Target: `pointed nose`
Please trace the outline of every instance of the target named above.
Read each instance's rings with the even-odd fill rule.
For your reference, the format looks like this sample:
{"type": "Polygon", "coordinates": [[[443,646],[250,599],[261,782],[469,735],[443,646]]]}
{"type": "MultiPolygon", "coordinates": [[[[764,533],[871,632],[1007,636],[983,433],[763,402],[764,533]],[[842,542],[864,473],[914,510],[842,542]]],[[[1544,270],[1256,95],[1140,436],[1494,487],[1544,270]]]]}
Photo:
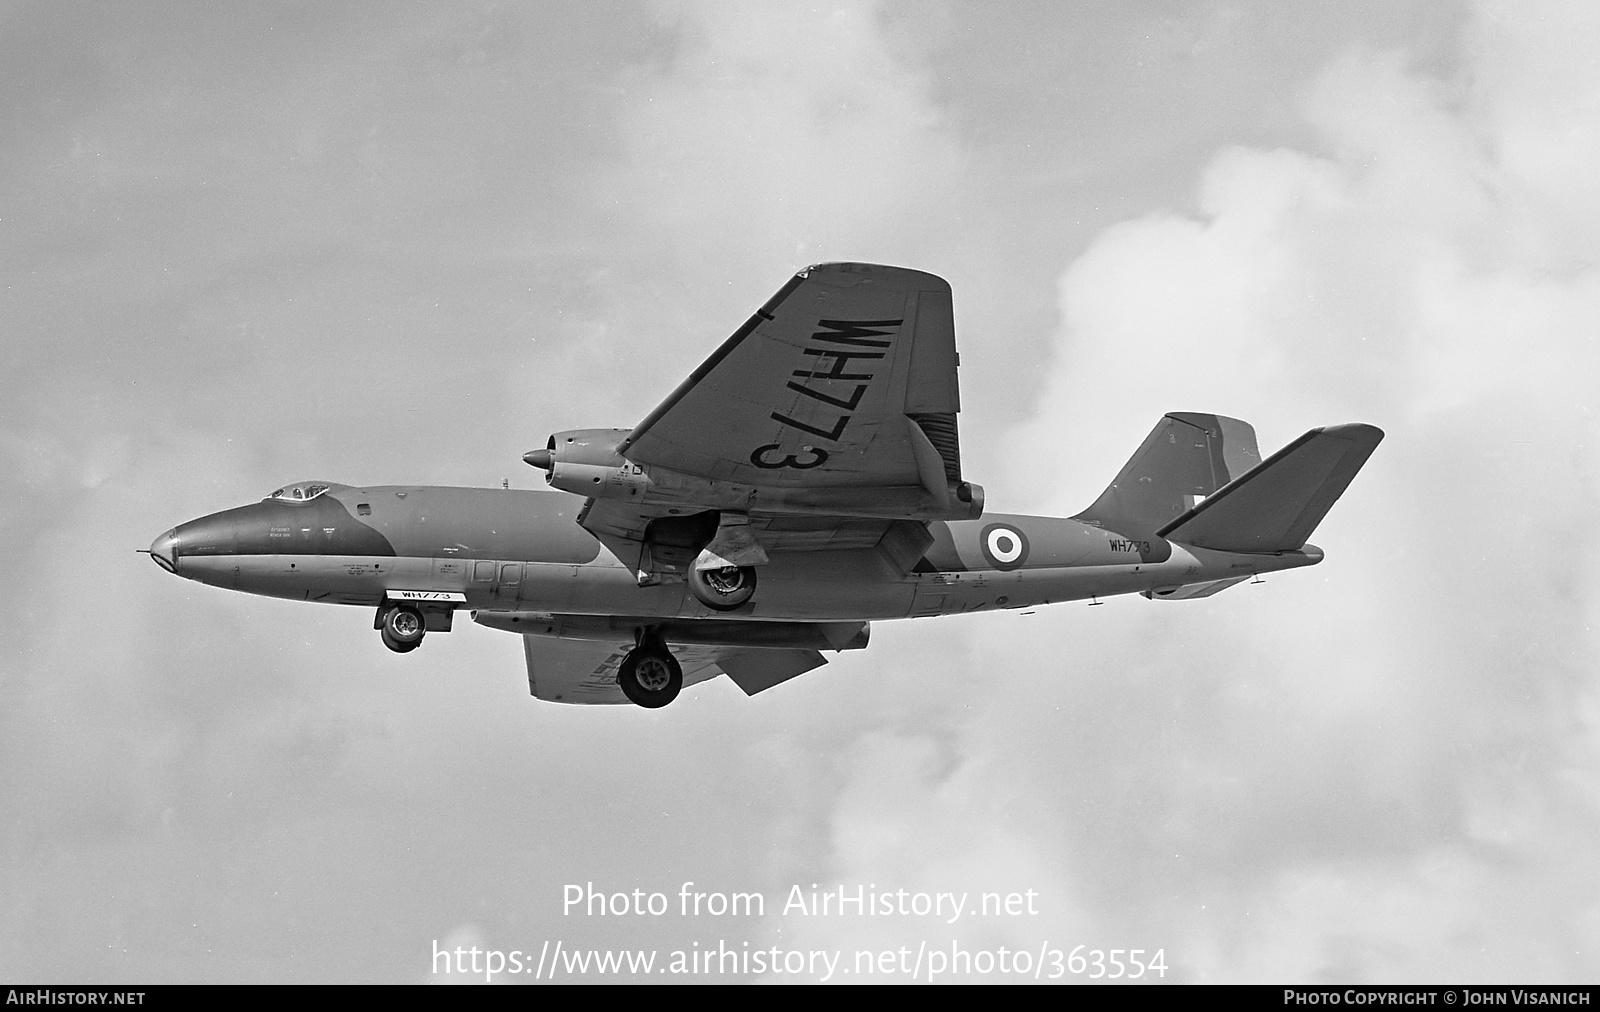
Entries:
{"type": "Polygon", "coordinates": [[[523,456],[524,461],[530,465],[549,471],[553,463],[553,455],[549,449],[538,449],[527,452],[523,456]]]}
{"type": "Polygon", "coordinates": [[[170,573],[177,574],[179,539],[175,528],[159,536],[151,545],[150,554],[153,561],[170,573]]]}

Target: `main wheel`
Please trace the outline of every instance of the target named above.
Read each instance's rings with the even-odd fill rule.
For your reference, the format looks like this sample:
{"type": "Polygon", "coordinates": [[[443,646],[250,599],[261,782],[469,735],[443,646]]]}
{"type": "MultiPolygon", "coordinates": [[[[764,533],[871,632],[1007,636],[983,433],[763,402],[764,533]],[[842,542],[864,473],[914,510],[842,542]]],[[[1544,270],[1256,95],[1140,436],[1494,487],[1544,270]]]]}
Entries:
{"type": "Polygon", "coordinates": [[[730,566],[709,570],[692,569],[689,576],[690,590],[697,599],[714,610],[730,610],[745,604],[753,594],[756,584],[756,570],[752,567],[734,567],[730,566]]]}
{"type": "Polygon", "coordinates": [[[386,630],[380,630],[380,638],[386,647],[395,652],[400,653],[404,653],[409,652],[415,649],[420,645],[420,641],[414,641],[408,644],[402,644],[393,639],[386,630]]]}
{"type": "Polygon", "coordinates": [[[621,664],[618,675],[619,686],[630,701],[645,708],[659,708],[673,701],[680,692],[682,685],[682,668],[666,647],[662,646],[639,646],[628,653],[621,664]]]}
{"type": "Polygon", "coordinates": [[[419,646],[425,634],[425,622],[419,611],[409,607],[395,607],[385,613],[381,626],[381,639],[388,648],[399,653],[409,652],[419,646]]]}

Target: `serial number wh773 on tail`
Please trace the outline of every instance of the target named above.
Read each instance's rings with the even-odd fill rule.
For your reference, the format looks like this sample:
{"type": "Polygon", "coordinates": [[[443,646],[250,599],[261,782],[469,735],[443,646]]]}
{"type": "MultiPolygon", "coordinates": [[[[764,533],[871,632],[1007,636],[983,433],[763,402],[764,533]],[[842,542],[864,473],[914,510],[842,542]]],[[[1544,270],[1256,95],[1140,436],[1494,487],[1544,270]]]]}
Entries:
{"type": "Polygon", "coordinates": [[[477,624],[522,635],[531,695],[557,702],[667,705],[684,687],[723,674],[752,695],[825,663],[823,652],[865,648],[871,621],[1014,608],[1134,593],[1159,601],[1206,597],[1259,574],[1311,565],[1323,557],[1307,540],[1383,437],[1373,425],[1345,424],[1313,429],[1263,460],[1250,424],[1218,414],[1166,413],[1093,505],[1070,519],[988,513],[982,489],[964,475],[957,421],[960,408],[951,288],[935,275],[897,267],[833,262],[797,273],[636,426],[559,431],[522,459],[543,471],[551,491],[403,485],[353,487],[329,481],[293,482],[259,501],[178,525],[151,545],[152,560],[177,576],[248,593],[365,607],[389,649],[409,653],[465,609],[477,624]]]}

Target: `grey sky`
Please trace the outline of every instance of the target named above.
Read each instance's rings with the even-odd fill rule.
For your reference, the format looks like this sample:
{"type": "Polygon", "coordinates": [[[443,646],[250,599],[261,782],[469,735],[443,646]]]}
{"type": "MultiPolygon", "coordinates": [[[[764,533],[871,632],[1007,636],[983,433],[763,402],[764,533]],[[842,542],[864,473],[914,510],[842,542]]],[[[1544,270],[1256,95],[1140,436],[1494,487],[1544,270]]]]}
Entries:
{"type": "Polygon", "coordinates": [[[742,5],[47,4],[0,6],[0,526],[11,546],[13,607],[0,654],[0,976],[43,981],[427,980],[432,939],[525,950],[560,937],[569,945],[887,947],[927,941],[1165,949],[1170,980],[1591,980],[1599,966],[1595,516],[1600,122],[1599,24],[1586,4],[1334,4],[742,5]],[[1390,435],[1316,536],[1325,564],[1205,599],[878,625],[871,648],[751,700],[720,679],[659,712],[532,702],[516,638],[468,625],[403,658],[382,649],[365,612],[235,596],[168,577],[132,551],[174,523],[253,499],[291,479],[542,485],[518,457],[556,428],[633,424],[799,266],[830,258],[895,262],[945,275],[955,287],[966,469],[998,509],[1074,511],[1090,501],[1164,410],[1218,411],[1251,419],[1269,451],[1316,424],[1368,420],[1390,435]],[[1041,915],[1003,924],[650,918],[600,921],[561,916],[564,883],[675,893],[684,880],[781,899],[793,883],[1041,893],[1041,915]]]}

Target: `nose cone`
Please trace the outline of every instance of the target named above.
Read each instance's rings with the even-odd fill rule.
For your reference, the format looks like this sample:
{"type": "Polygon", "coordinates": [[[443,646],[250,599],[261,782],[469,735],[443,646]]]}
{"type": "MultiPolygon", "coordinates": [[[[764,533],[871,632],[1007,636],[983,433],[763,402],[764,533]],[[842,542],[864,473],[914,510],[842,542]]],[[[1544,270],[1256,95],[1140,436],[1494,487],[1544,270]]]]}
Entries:
{"type": "Polygon", "coordinates": [[[176,528],[159,536],[151,545],[150,554],[153,561],[170,573],[177,574],[179,540],[176,528]]]}
{"type": "Polygon", "coordinates": [[[553,463],[553,455],[549,449],[535,449],[523,455],[524,461],[532,466],[549,471],[553,463]]]}

